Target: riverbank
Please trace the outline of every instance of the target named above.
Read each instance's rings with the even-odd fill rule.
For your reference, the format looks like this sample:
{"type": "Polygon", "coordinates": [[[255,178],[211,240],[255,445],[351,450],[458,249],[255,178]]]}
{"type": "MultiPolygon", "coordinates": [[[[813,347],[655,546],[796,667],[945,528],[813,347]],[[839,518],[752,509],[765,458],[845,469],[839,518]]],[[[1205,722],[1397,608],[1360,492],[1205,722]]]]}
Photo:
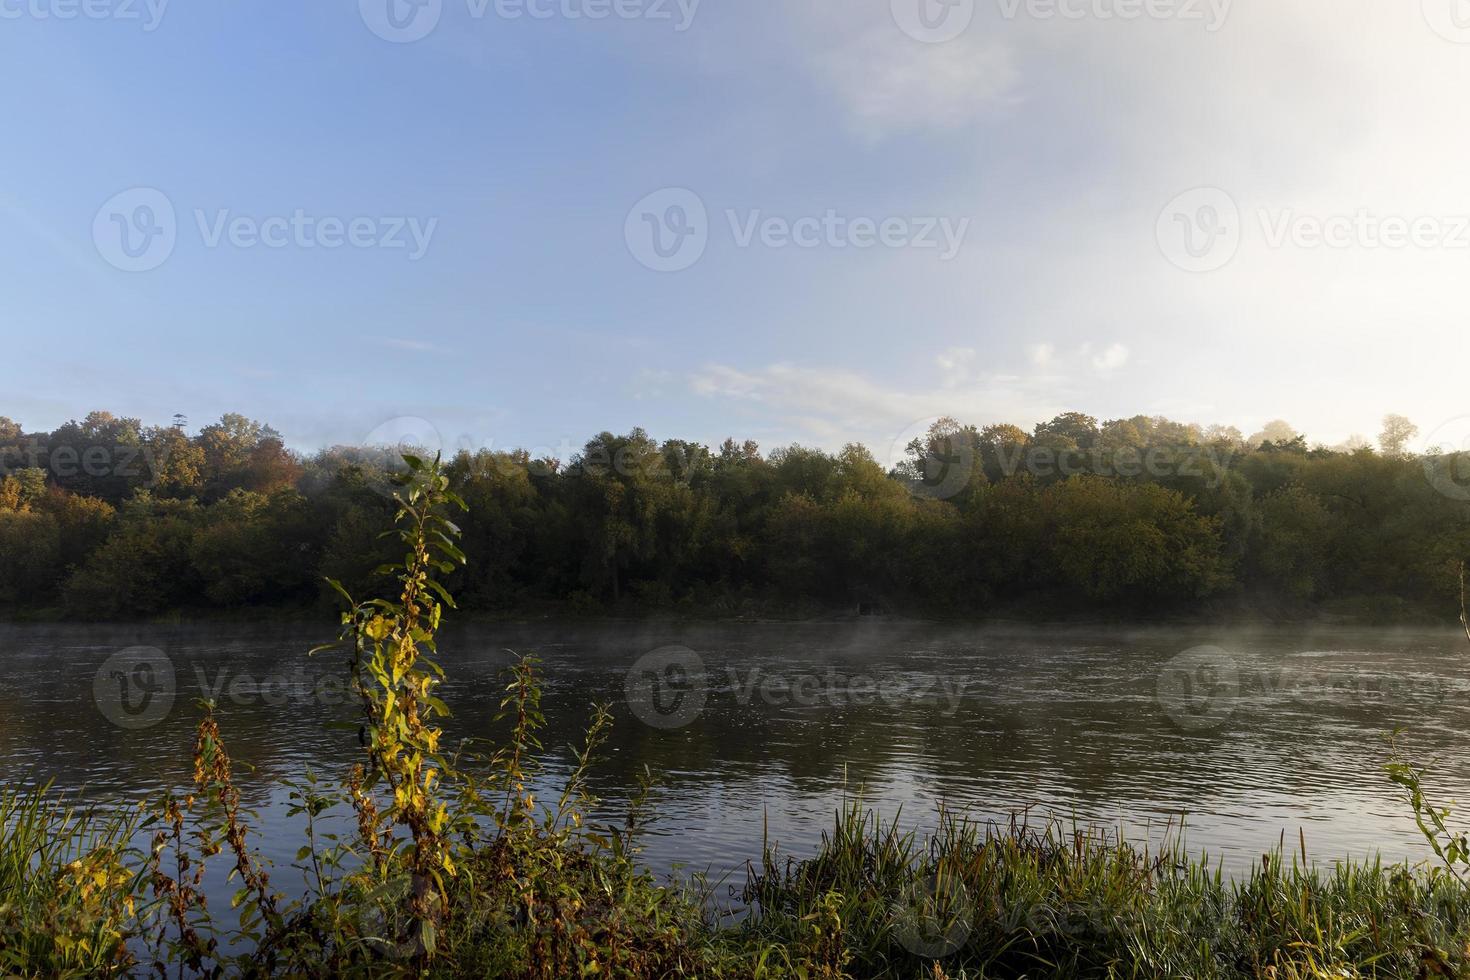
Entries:
{"type": "MultiPolygon", "coordinates": [[[[145,821],[139,811],[72,811],[42,796],[7,796],[0,803],[1,968],[18,976],[113,977],[210,974],[480,977],[782,977],[883,978],[1188,976],[1281,978],[1463,976],[1470,967],[1470,889],[1447,869],[1344,862],[1323,869],[1298,850],[1268,852],[1243,878],[1227,878],[1204,856],[1185,854],[1176,843],[1151,851],[1087,828],[1054,823],[981,825],[951,816],[929,837],[903,832],[854,804],[829,829],[818,852],[800,860],[769,850],[738,891],[658,882],[638,865],[638,842],[653,814],[634,812],[622,828],[574,828],[574,822],[511,812],[463,854],[444,895],[448,908],[425,951],[403,907],[413,885],[405,869],[391,863],[377,872],[309,836],[297,860],[316,888],[298,903],[273,891],[268,871],[229,827],[247,827],[248,815],[230,812],[226,787],[205,780],[199,807],[176,799],[162,811],[151,852],[129,846],[145,821]],[[191,838],[225,847],[213,863],[245,870],[234,910],[204,908],[195,889],[209,849],[190,851],[191,838]]],[[[296,788],[305,827],[324,816],[311,787],[296,788]]]]}
{"type": "MultiPolygon", "coordinates": [[[[1470,846],[1395,747],[1386,773],[1407,797],[1403,815],[1440,859],[1434,867],[1347,860],[1319,869],[1301,837],[1298,855],[1279,847],[1236,876],[1173,839],[1141,848],[1082,823],[979,822],[948,810],[926,835],[850,800],[815,847],[790,855],[765,834],[740,890],[657,880],[644,863],[646,842],[678,798],[654,793],[655,767],[643,764],[617,781],[634,788],[613,820],[593,792],[596,768],[616,756],[613,709],[596,698],[582,734],[554,747],[541,699],[548,677],[536,656],[514,656],[498,678],[485,659],[465,674],[494,691],[496,730],[452,735],[440,656],[442,615],[455,601],[434,576],[464,562],[445,505],[458,504],[438,466],[410,460],[415,477],[398,514],[405,556],[389,595],[345,602],[337,642],[315,649],[344,671],[331,702],[242,675],[198,703],[185,786],[173,775],[135,807],[78,807],[46,791],[0,794],[0,971],[23,976],[303,976],[868,978],[1074,976],[1322,977],[1464,975],[1470,967],[1470,846]],[[330,708],[334,778],[281,771],[235,775],[235,721],[281,696],[280,706],[330,708]],[[248,807],[250,798],[286,811],[274,825],[248,807]],[[294,895],[280,889],[287,864],[304,882],[294,895]],[[224,882],[236,889],[227,903],[208,898],[224,882]],[[286,829],[299,834],[299,848],[281,851],[286,829]]],[[[1312,669],[1301,686],[1209,647],[1153,664],[1160,718],[1140,718],[1138,694],[1105,699],[1153,745],[1166,718],[1184,737],[1168,761],[1177,771],[1191,742],[1222,725],[1254,678],[1272,682],[1266,702],[1342,697],[1419,711],[1425,685],[1361,684],[1362,674],[1312,669]],[[1225,697],[1200,704],[1172,679],[1230,679],[1225,697]]],[[[659,646],[629,665],[613,650],[628,711],[640,721],[623,744],[767,747],[746,716],[690,680],[706,672],[705,658],[691,648],[659,646]]],[[[117,758],[166,752],[179,651],[134,645],[102,660],[80,659],[117,758]]],[[[919,712],[918,739],[934,738],[963,700],[937,704],[933,684],[881,684],[868,660],[859,675],[828,668],[833,713],[867,712],[855,730],[874,743],[854,755],[871,756],[896,739],[882,723],[906,704],[919,712]]],[[[991,703],[1054,720],[1067,712],[1062,688],[1031,689],[1037,671],[1008,645],[991,656],[1000,668],[991,703]]],[[[808,683],[776,669],[719,695],[757,692],[784,719],[808,683]]],[[[1059,678],[1123,681],[1115,651],[1079,662],[1070,643],[1059,678]]],[[[1083,757],[1096,735],[1066,745],[1039,742],[1031,759],[1083,757]]],[[[55,671],[55,648],[48,644],[16,658],[17,671],[55,671]]],[[[275,723],[260,742],[281,753],[288,730],[275,723]]],[[[1251,802],[1279,789],[1286,770],[1277,766],[1251,802]]],[[[251,653],[238,643],[213,676],[251,653]]],[[[1259,755],[1260,726],[1236,750],[1259,755]]],[[[65,674],[52,706],[79,690],[65,674]]],[[[1328,742],[1306,778],[1321,783],[1328,742]]],[[[805,739],[817,758],[831,753],[821,740],[805,739]]],[[[57,722],[38,724],[56,744],[57,722]]]]}
{"type": "MultiPolygon", "coordinates": [[[[613,605],[576,598],[560,601],[539,600],[504,608],[458,610],[459,621],[489,624],[670,622],[716,624],[882,622],[887,621],[990,626],[1028,625],[1082,627],[1183,625],[1208,626],[1223,623],[1245,627],[1455,627],[1458,622],[1440,602],[1406,600],[1396,596],[1363,596],[1307,605],[1238,600],[1209,602],[1196,610],[1159,612],[1136,608],[1093,608],[1042,602],[997,604],[969,615],[880,604],[840,606],[732,597],[722,601],[654,603],[627,600],[613,605]]],[[[157,624],[254,622],[266,619],[281,622],[321,623],[332,607],[325,598],[321,603],[278,603],[236,608],[182,607],[129,620],[106,620],[157,624]]],[[[81,620],[58,607],[0,607],[0,623],[49,625],[74,624],[81,620]]]]}

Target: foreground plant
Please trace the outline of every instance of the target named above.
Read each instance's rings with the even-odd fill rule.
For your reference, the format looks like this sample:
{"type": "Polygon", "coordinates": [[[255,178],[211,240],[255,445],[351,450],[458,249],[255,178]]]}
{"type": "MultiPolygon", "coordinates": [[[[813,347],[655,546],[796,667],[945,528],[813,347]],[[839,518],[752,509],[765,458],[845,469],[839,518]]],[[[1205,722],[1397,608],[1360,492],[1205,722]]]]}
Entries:
{"type": "Polygon", "coordinates": [[[0,794],[0,974],[24,976],[230,976],[764,978],[1173,977],[1357,977],[1470,976],[1470,843],[1424,788],[1422,771],[1397,754],[1391,768],[1443,868],[1341,862],[1325,872],[1300,853],[1273,852],[1236,880],[1171,837],[1156,851],[1089,828],[1046,822],[979,823],[945,810],[927,837],[880,819],[857,799],[842,810],[815,855],[798,862],[765,848],[724,928],[713,919],[707,888],[659,882],[638,862],[654,779],[646,771],[622,820],[600,826],[588,778],[613,721],[606,707],[593,706],[585,741],[567,748],[568,771],[559,787],[547,788],[539,663],[522,657],[509,669],[499,717],[509,730],[504,744],[444,750],[435,635],[454,600],[437,578],[463,561],[446,508],[461,506],[439,464],[409,457],[397,500],[403,563],[383,569],[395,582],[390,596],[348,601],[335,649],[345,650],[362,712],[356,735],[364,758],[338,787],[309,774],[284,788],[306,835],[294,862],[305,878],[299,898],[287,899],[256,847],[221,722],[207,702],[195,735],[193,785],[185,795],[166,794],[142,813],[70,807],[42,792],[0,794]],[[214,859],[233,883],[234,922],[223,925],[205,897],[214,859]],[[322,828],[330,822],[354,828],[341,836],[322,828]]]}
{"type": "Polygon", "coordinates": [[[390,884],[396,872],[407,871],[409,935],[394,938],[412,945],[414,960],[422,963],[433,957],[439,930],[447,913],[448,881],[458,874],[463,849],[449,836],[455,819],[440,795],[440,786],[458,779],[439,749],[443,731],[432,721],[450,712],[433,693],[444,673],[429,656],[437,651],[435,639],[444,608],[454,606],[453,598],[434,576],[466,561],[454,540],[460,529],[441,512],[449,503],[465,509],[464,503],[451,489],[437,457],[431,464],[411,455],[403,457],[409,469],[395,498],[399,505],[396,534],[408,551],[396,573],[401,589],[396,600],[377,598],[358,604],[336,580],[330,583],[348,602],[339,643],[351,647],[351,682],[361,701],[364,723],[359,737],[368,756],[367,766],[356,769],[350,782],[351,798],[372,871],[380,885],[390,884]],[[380,786],[386,790],[387,804],[381,807],[375,796],[380,786]],[[392,827],[406,828],[408,840],[394,838],[392,827]]]}
{"type": "Polygon", "coordinates": [[[0,974],[63,977],[116,976],[134,962],[126,947],[142,911],[143,857],[131,845],[143,816],[137,811],[107,810],[49,795],[45,789],[27,792],[7,789],[0,793],[0,938],[0,974]]]}

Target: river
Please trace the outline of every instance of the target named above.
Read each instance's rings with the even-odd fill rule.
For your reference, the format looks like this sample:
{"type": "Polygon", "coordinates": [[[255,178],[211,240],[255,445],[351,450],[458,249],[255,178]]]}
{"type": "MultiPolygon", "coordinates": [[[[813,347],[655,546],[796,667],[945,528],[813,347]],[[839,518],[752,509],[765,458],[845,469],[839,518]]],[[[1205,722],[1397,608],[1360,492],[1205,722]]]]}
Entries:
{"type": "MultiPolygon", "coordinates": [[[[1019,809],[1094,823],[1154,841],[1184,820],[1187,844],[1237,872],[1283,838],[1324,862],[1345,856],[1424,859],[1428,854],[1395,788],[1383,776],[1384,734],[1400,726],[1410,747],[1436,763],[1430,782],[1447,798],[1470,799],[1470,643],[1451,630],[962,627],[874,619],[839,623],[709,625],[629,623],[451,626],[442,635],[443,697],[454,709],[447,740],[500,737],[493,718],[512,650],[541,658],[545,677],[547,792],[557,784],[594,701],[610,704],[616,723],[593,778],[603,818],[621,823],[622,807],[644,766],[657,780],[645,860],[657,870],[709,871],[738,885],[766,835],[788,855],[810,854],[838,805],[856,795],[911,824],[932,823],[938,804],[994,819],[1019,809]]],[[[341,654],[305,655],[332,627],[264,621],[250,624],[0,626],[0,776],[8,786],[47,782],[97,800],[132,799],[187,781],[197,698],[212,696],[265,852],[285,866],[301,841],[299,821],[287,818],[281,780],[312,771],[338,779],[358,752],[354,733],[328,724],[355,719],[341,654]]]]}

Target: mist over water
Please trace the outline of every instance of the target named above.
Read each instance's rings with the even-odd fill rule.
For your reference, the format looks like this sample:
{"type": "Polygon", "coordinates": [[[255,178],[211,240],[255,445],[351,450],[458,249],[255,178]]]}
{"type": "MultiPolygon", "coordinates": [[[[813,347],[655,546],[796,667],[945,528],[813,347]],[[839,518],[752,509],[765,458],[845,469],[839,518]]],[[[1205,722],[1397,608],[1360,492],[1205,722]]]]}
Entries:
{"type": "MultiPolygon", "coordinates": [[[[912,825],[932,824],[939,804],[992,820],[1019,810],[1094,823],[1155,840],[1184,820],[1188,845],[1239,871],[1284,837],[1294,848],[1300,834],[1318,862],[1379,852],[1389,859],[1429,857],[1398,794],[1383,775],[1384,734],[1399,727],[1419,758],[1438,758],[1432,781],[1446,800],[1470,792],[1469,662],[1462,634],[1447,630],[957,627],[876,619],[854,622],[737,625],[619,624],[448,627],[441,640],[442,694],[453,710],[444,743],[499,737],[494,718],[512,651],[542,658],[550,765],[541,778],[543,800],[554,790],[595,701],[611,704],[617,723],[593,776],[600,820],[621,825],[628,797],[645,765],[655,777],[657,818],[645,842],[651,867],[743,876],[744,861],[758,859],[764,833],[792,857],[808,856],[843,801],[861,793],[867,803],[912,825]],[[653,652],[683,648],[675,686],[648,704],[629,699],[653,652]]],[[[279,781],[312,771],[336,780],[357,760],[356,707],[343,688],[343,653],[305,654],[332,634],[330,624],[260,622],[241,625],[7,626],[0,629],[0,776],[8,786],[46,783],[96,799],[134,798],[188,781],[197,698],[214,697],[246,802],[260,810],[258,842],[280,866],[288,865],[301,836],[279,781]],[[134,647],[162,651],[174,683],[148,706],[135,699],[119,725],[105,699],[109,658],[134,647]]]]}

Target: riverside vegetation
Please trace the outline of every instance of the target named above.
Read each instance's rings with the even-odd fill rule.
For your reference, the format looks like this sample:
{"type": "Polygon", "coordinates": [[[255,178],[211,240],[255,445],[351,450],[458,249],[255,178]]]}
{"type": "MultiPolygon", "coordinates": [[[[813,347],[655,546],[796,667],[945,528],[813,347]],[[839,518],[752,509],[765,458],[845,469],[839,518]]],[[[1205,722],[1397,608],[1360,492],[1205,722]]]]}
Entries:
{"type": "MultiPolygon", "coordinates": [[[[1362,443],[1316,448],[1282,422],[1251,435],[1145,417],[1106,421],[1068,412],[1027,432],[1011,424],[974,428],[941,419],[910,443],[902,463],[889,472],[861,445],[830,453],[794,445],[764,454],[753,443],[728,441],[716,450],[691,442],[601,433],[559,461],[519,451],[459,452],[444,468],[454,490],[472,505],[459,544],[472,561],[444,576],[466,611],[667,612],[720,616],[785,615],[868,609],[957,617],[1158,616],[1348,616],[1364,622],[1427,620],[1452,606],[1453,567],[1470,553],[1470,454],[1408,452],[1414,427],[1402,418],[1387,418],[1377,451],[1362,443]]],[[[394,518],[387,477],[402,466],[386,448],[337,447],[306,458],[288,451],[271,428],[233,414],[188,435],[184,423],[154,427],[99,411],[49,432],[30,432],[0,417],[0,612],[15,616],[109,619],[268,606],[306,611],[337,598],[320,584],[327,577],[361,593],[393,549],[377,536],[394,518]]]]}
{"type": "Polygon", "coordinates": [[[1426,787],[1423,772],[1393,748],[1388,768],[1438,859],[1432,866],[1339,863],[1324,871],[1301,848],[1267,853],[1249,873],[1232,880],[1175,841],[1151,850],[1097,831],[1054,823],[979,824],[948,812],[925,838],[874,817],[858,799],[838,815],[817,854],[803,861],[767,851],[724,916],[704,888],[658,881],[638,865],[640,835],[658,808],[651,774],[619,824],[596,826],[586,778],[610,725],[608,711],[596,706],[556,798],[538,801],[527,788],[542,774],[540,684],[535,660],[519,660],[507,678],[502,708],[510,733],[503,745],[443,747],[434,636],[453,600],[442,580],[466,561],[450,511],[465,508],[440,462],[410,457],[396,494],[398,562],[391,595],[360,601],[334,583],[346,605],[339,640],[316,652],[343,657],[361,705],[358,764],[343,785],[324,786],[310,775],[286,788],[304,838],[292,864],[305,883],[293,899],[257,850],[227,749],[228,720],[204,703],[195,741],[193,786],[129,811],[71,804],[42,792],[0,794],[0,973],[29,977],[212,976],[675,977],[1246,977],[1304,978],[1465,976],[1470,969],[1470,842],[1426,787]],[[202,887],[211,864],[224,865],[237,888],[229,912],[208,906],[202,887]],[[327,833],[333,817],[346,817],[351,833],[327,833]]]}

